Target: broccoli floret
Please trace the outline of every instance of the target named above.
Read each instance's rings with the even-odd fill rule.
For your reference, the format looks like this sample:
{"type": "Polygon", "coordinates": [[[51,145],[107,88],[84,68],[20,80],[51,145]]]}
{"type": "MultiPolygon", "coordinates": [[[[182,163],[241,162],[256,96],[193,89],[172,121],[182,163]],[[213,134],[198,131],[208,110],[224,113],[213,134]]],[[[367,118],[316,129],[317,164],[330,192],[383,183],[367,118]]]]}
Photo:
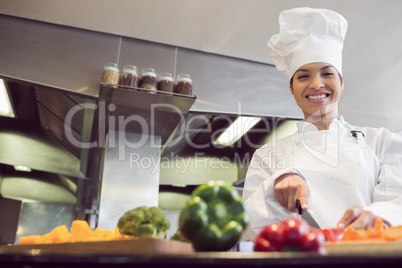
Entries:
{"type": "Polygon", "coordinates": [[[151,207],[141,206],[126,212],[119,220],[117,227],[118,227],[121,234],[125,235],[129,235],[139,237],[165,237],[166,233],[170,226],[170,224],[161,210],[157,207],[151,207]]]}
{"type": "Polygon", "coordinates": [[[185,242],[190,242],[181,234],[180,229],[176,229],[178,230],[170,237],[170,240],[173,240],[185,242]]]}

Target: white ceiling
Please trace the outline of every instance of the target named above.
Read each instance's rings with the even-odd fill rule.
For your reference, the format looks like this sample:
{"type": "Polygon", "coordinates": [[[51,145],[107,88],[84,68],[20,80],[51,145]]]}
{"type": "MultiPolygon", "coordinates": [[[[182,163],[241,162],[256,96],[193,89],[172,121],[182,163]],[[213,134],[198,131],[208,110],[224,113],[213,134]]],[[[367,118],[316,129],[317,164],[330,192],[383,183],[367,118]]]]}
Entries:
{"type": "Polygon", "coordinates": [[[56,1],[36,0],[0,0],[0,13],[110,33],[184,47],[258,62],[271,63],[266,50],[266,44],[271,35],[278,32],[278,15],[282,10],[302,6],[332,9],[342,14],[348,21],[349,27],[344,46],[344,67],[345,87],[340,106],[340,111],[350,123],[365,126],[384,126],[395,132],[402,132],[402,88],[398,79],[402,74],[402,0],[339,0],[335,1],[313,0],[158,0],[63,0],[56,1]]]}

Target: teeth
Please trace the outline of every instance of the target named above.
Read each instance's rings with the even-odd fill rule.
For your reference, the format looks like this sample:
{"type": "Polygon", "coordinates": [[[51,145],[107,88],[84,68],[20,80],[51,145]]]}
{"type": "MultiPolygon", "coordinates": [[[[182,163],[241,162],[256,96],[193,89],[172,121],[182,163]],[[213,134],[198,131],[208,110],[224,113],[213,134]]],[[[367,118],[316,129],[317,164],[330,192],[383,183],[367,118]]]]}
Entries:
{"type": "Polygon", "coordinates": [[[318,99],[322,99],[326,97],[326,94],[321,94],[323,95],[313,95],[315,96],[311,95],[307,97],[310,99],[317,100],[318,99]]]}

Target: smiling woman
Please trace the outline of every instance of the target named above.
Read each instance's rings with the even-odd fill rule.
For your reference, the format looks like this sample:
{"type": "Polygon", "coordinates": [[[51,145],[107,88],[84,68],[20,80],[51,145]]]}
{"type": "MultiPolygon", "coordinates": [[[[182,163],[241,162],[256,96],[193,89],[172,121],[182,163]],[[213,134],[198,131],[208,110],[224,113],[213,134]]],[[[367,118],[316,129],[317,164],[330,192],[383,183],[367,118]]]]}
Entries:
{"type": "Polygon", "coordinates": [[[339,100],[344,87],[342,76],[342,57],[343,41],[346,34],[347,22],[340,14],[326,9],[296,8],[283,11],[280,15],[280,34],[274,35],[268,43],[268,50],[278,70],[286,74],[290,82],[289,87],[293,96],[304,115],[304,120],[297,123],[297,130],[295,134],[271,142],[256,150],[247,173],[243,195],[251,219],[246,235],[249,240],[254,242],[259,232],[267,225],[283,221],[291,217],[301,217],[298,213],[296,205],[299,201],[303,210],[308,209],[314,220],[322,229],[343,228],[349,226],[353,228],[365,228],[374,227],[375,221],[379,219],[384,221],[386,226],[401,225],[402,203],[402,137],[383,128],[357,127],[346,122],[338,110],[339,100]],[[273,165],[266,159],[269,154],[285,160],[282,166],[273,165]]]}

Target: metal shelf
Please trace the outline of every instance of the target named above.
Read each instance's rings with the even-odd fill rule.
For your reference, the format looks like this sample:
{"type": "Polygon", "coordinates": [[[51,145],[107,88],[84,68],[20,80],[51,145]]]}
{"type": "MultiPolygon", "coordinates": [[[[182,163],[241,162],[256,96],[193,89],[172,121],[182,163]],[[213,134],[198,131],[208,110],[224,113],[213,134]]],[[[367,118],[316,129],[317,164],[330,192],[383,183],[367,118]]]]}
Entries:
{"type": "Polygon", "coordinates": [[[100,108],[102,103],[107,116],[106,121],[110,121],[110,117],[115,117],[115,126],[108,125],[108,128],[117,127],[122,131],[150,135],[160,136],[162,141],[162,145],[166,144],[181,122],[184,122],[185,116],[195,101],[197,97],[186,95],[156,91],[156,92],[138,88],[124,87],[116,87],[112,85],[101,83],[100,85],[99,100],[100,108]],[[118,123],[119,118],[126,120],[123,125],[118,123]]]}

